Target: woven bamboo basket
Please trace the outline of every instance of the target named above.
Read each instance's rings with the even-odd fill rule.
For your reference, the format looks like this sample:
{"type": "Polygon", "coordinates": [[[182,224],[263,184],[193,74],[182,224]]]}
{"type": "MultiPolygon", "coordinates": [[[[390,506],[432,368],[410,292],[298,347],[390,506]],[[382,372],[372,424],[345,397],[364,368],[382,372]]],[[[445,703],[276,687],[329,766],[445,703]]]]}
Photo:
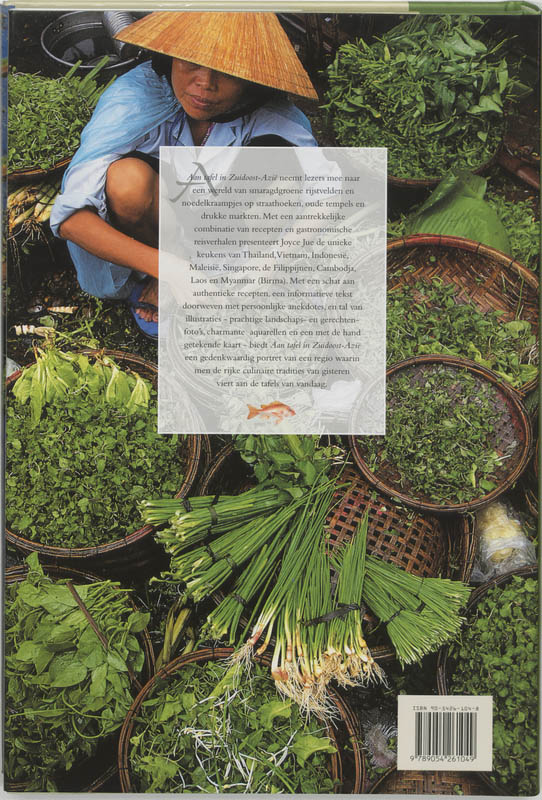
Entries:
{"type": "MultiPolygon", "coordinates": [[[[379,465],[378,472],[373,472],[366,462],[366,451],[362,439],[350,435],[349,442],[354,460],[364,477],[381,492],[411,507],[432,513],[464,513],[472,511],[494,500],[516,482],[528,463],[532,445],[532,433],[530,419],[517,393],[499,380],[494,373],[470,360],[448,356],[434,356],[430,355],[411,358],[396,364],[387,370],[388,385],[396,376],[409,375],[413,382],[422,380],[436,368],[442,366],[458,372],[465,370],[475,377],[480,386],[491,385],[497,392],[496,400],[492,401],[496,412],[500,413],[500,420],[490,438],[490,443],[499,454],[507,456],[496,470],[493,479],[498,486],[482,496],[467,502],[441,504],[434,502],[430,496],[421,494],[416,496],[410,493],[408,485],[401,486],[401,476],[394,465],[386,461],[379,465]]],[[[388,407],[388,414],[394,411],[388,407]]],[[[450,396],[451,405],[454,399],[450,396]]]]}
{"type": "MultiPolygon", "coordinates": [[[[387,292],[402,286],[412,286],[420,280],[429,281],[436,277],[445,284],[457,287],[456,303],[471,302],[482,313],[500,311],[502,322],[508,322],[516,319],[525,320],[531,324],[533,332],[538,336],[539,318],[539,280],[535,274],[500,251],[470,240],[452,236],[418,234],[390,241],[387,246],[387,292]]],[[[537,386],[535,379],[516,389],[522,394],[526,394],[537,386]]]]}
{"type": "MultiPolygon", "coordinates": [[[[527,566],[503,574],[490,580],[476,588],[472,593],[466,608],[466,618],[474,613],[479,602],[484,599],[487,593],[495,586],[500,587],[506,584],[515,576],[528,578],[538,576],[538,571],[536,567],[527,566]]],[[[449,646],[444,646],[439,651],[437,663],[437,690],[440,695],[449,695],[450,682],[453,671],[453,665],[449,656],[449,646]]],[[[495,794],[508,795],[509,793],[495,781],[490,780],[491,773],[482,773],[477,773],[487,787],[491,788],[495,794]]]]}
{"type": "MultiPolygon", "coordinates": [[[[118,752],[118,766],[122,790],[124,792],[133,792],[137,791],[133,784],[129,765],[130,751],[130,740],[142,704],[152,692],[157,682],[172,676],[186,665],[228,658],[233,653],[233,648],[205,648],[186,655],[179,656],[156,673],[140,692],[131,707],[120,732],[118,752]]],[[[327,732],[337,748],[338,752],[330,757],[330,771],[332,778],[340,783],[337,791],[344,791],[345,771],[343,762],[345,757],[344,748],[346,741],[352,750],[353,762],[352,766],[353,782],[349,792],[356,794],[360,792],[364,779],[364,761],[353,723],[353,715],[347,703],[335,691],[330,693],[340,715],[340,723],[336,726],[327,725],[327,732]]],[[[264,656],[257,660],[261,663],[270,666],[271,660],[264,656]]]]}
{"type": "Polygon", "coordinates": [[[395,769],[391,769],[380,778],[369,791],[373,794],[406,794],[429,795],[459,795],[471,796],[496,794],[495,790],[490,793],[486,784],[477,773],[465,772],[455,772],[439,771],[435,772],[423,771],[399,771],[395,769]]]}
{"type": "MultiPolygon", "coordinates": [[[[112,746],[116,742],[117,734],[101,741],[94,755],[79,762],[67,773],[58,780],[59,791],[66,792],[99,792],[109,780],[117,774],[117,767],[112,757],[114,750],[112,746]]],[[[42,564],[45,574],[55,580],[68,579],[77,584],[93,583],[100,581],[100,577],[89,572],[53,565],[42,564]]],[[[148,630],[145,628],[138,636],[145,655],[145,661],[141,677],[144,683],[154,674],[155,661],[153,648],[148,630]]],[[[8,568],[5,573],[5,584],[9,585],[24,580],[28,570],[26,565],[8,568]]],[[[26,791],[27,784],[23,782],[12,782],[6,781],[6,790],[10,792],[22,792],[26,791]]],[[[129,604],[136,610],[138,609],[130,597],[129,604]]],[[[141,687],[139,681],[133,686],[136,691],[141,687]]]]}
{"type": "MultiPolygon", "coordinates": [[[[476,546],[473,523],[470,517],[459,515],[445,519],[422,514],[400,506],[372,488],[360,475],[353,465],[347,464],[341,474],[341,483],[347,483],[347,488],[338,489],[333,498],[333,507],[327,519],[331,547],[339,547],[351,540],[367,510],[369,517],[367,548],[368,552],[420,577],[435,577],[440,575],[468,583],[473,566],[476,546]]],[[[236,494],[256,485],[252,470],[230,443],[217,454],[198,489],[199,495],[211,495],[219,493],[236,494]]],[[[369,627],[367,627],[368,641],[373,656],[380,664],[395,659],[395,652],[390,643],[371,645],[369,627]]],[[[218,604],[224,597],[223,592],[216,592],[212,597],[218,604]]],[[[366,626],[374,626],[376,620],[367,614],[366,626]]],[[[248,621],[244,616],[242,622],[248,621]]]]}
{"type": "MultiPolygon", "coordinates": [[[[6,529],[6,539],[25,555],[36,550],[44,561],[75,565],[84,563],[86,567],[100,571],[112,568],[126,572],[131,572],[163,557],[163,553],[154,541],[152,534],[154,530],[153,526],[146,525],[120,539],[102,545],[73,548],[66,548],[33,541],[6,529]]],[[[185,497],[189,492],[197,475],[202,447],[202,438],[197,435],[189,435],[180,445],[186,467],[184,477],[176,497],[185,497]]],[[[101,352],[113,358],[118,365],[138,373],[156,386],[157,376],[157,366],[136,355],[117,351],[82,350],[84,354],[91,357],[101,352]]],[[[6,385],[8,392],[22,372],[18,371],[8,377],[6,385]]]]}
{"type": "Polygon", "coordinates": [[[18,185],[34,182],[38,183],[50,177],[59,177],[65,170],[73,158],[73,154],[61,159],[49,168],[45,169],[34,167],[9,172],[7,176],[9,184],[18,185]]]}
{"type": "MultiPolygon", "coordinates": [[[[392,175],[388,175],[388,181],[390,185],[403,189],[411,190],[432,189],[438,185],[444,176],[429,176],[421,178],[404,178],[392,175]]],[[[476,174],[484,174],[497,162],[500,150],[500,145],[490,158],[471,171],[476,174]]]]}

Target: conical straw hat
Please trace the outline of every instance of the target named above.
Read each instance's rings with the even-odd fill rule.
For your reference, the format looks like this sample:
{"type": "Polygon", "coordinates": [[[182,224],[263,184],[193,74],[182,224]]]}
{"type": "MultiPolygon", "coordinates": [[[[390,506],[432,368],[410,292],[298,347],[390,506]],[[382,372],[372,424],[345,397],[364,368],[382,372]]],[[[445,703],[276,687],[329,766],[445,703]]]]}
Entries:
{"type": "Polygon", "coordinates": [[[313,99],[319,99],[292,45],[274,13],[264,12],[178,12],[155,12],[138,20],[122,30],[115,38],[130,44],[198,64],[242,79],[313,99]]]}

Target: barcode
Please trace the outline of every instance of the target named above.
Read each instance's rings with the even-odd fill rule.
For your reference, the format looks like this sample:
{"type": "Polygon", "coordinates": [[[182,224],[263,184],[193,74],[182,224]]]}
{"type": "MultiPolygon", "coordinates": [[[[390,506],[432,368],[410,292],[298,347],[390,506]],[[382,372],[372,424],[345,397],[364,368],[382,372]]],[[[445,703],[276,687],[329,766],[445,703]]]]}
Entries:
{"type": "Polygon", "coordinates": [[[398,695],[397,769],[402,770],[433,770],[492,771],[492,739],[493,717],[491,696],[470,696],[398,695]]]}
{"type": "Polygon", "coordinates": [[[415,757],[432,756],[465,756],[477,758],[477,728],[478,716],[476,712],[441,711],[415,712],[415,757]]]}

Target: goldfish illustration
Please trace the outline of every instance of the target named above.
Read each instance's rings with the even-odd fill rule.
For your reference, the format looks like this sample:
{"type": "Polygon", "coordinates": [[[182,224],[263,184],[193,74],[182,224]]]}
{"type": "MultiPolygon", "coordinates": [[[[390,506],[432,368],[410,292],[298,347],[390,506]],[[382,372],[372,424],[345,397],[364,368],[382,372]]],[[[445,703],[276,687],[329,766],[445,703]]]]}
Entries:
{"type": "Polygon", "coordinates": [[[257,416],[261,416],[262,419],[275,419],[275,424],[277,424],[287,417],[295,415],[295,411],[283,403],[278,401],[275,401],[268,404],[264,404],[259,408],[248,404],[249,413],[247,419],[251,419],[257,416]]]}

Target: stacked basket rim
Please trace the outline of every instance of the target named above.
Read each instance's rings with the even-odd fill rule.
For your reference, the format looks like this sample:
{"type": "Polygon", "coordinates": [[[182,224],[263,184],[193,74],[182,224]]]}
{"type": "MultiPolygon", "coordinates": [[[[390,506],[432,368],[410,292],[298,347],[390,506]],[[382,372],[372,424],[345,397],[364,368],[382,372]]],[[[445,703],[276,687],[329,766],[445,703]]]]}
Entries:
{"type": "MultiPolygon", "coordinates": [[[[391,240],[387,245],[387,290],[392,291],[400,286],[412,285],[420,279],[430,280],[437,277],[444,285],[458,289],[457,302],[470,301],[481,312],[498,312],[503,322],[519,319],[530,323],[538,339],[539,319],[539,279],[533,272],[505,253],[482,243],[462,237],[438,234],[419,233],[391,240]]],[[[538,382],[536,377],[515,389],[522,397],[537,388],[538,382]]]]}
{"type": "Polygon", "coordinates": [[[19,185],[30,183],[33,181],[41,181],[47,178],[58,177],[62,174],[70,163],[74,154],[64,157],[48,168],[30,167],[14,170],[7,173],[7,178],[10,184],[19,185]]]}

